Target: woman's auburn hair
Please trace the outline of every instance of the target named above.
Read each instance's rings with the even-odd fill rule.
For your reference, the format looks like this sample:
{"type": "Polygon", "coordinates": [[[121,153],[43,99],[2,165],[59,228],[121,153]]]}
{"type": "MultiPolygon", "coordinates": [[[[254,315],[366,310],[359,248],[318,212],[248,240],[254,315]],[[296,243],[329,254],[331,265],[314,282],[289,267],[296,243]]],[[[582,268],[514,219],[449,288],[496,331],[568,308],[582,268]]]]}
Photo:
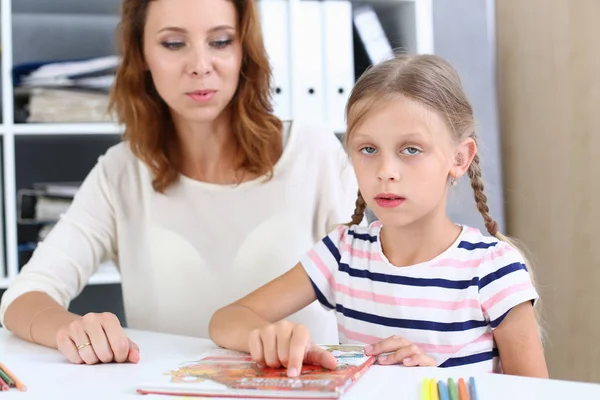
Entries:
{"type": "MultiPolygon", "coordinates": [[[[143,35],[148,5],[152,0],[122,0],[121,19],[117,29],[117,37],[122,57],[111,92],[109,109],[116,113],[118,121],[125,128],[123,139],[128,140],[134,154],[148,166],[153,174],[153,189],[161,193],[178,178],[180,156],[176,143],[177,139],[173,122],[168,106],[156,91],[150,74],[146,69],[143,52],[143,35]]],[[[254,174],[272,176],[273,167],[282,151],[282,122],[273,114],[271,85],[272,77],[271,66],[264,46],[258,13],[255,0],[230,0],[235,5],[238,19],[238,35],[242,48],[242,63],[238,87],[229,105],[231,112],[231,125],[242,156],[238,168],[254,174]]]]}

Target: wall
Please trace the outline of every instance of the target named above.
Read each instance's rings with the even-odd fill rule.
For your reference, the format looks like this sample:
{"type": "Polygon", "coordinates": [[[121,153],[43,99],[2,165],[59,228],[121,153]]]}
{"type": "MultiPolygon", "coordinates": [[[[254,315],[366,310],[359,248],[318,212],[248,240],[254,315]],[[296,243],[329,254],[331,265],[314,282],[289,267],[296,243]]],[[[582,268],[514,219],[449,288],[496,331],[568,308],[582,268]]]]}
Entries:
{"type": "MultiPolygon", "coordinates": [[[[459,71],[467,95],[473,105],[479,139],[479,152],[481,160],[482,174],[491,214],[498,222],[500,231],[504,231],[504,213],[499,134],[495,84],[494,35],[493,19],[488,18],[493,14],[493,2],[482,0],[433,0],[434,24],[434,43],[435,53],[445,58],[459,71]]],[[[453,190],[450,198],[448,210],[450,217],[457,222],[477,227],[486,233],[484,222],[476,207],[469,179],[466,175],[453,190]]]]}
{"type": "Polygon", "coordinates": [[[600,382],[600,347],[596,344],[600,334],[600,246],[595,242],[600,235],[600,155],[600,27],[600,2],[593,0],[526,0],[503,0],[497,2],[498,80],[499,84],[508,232],[522,240],[533,255],[545,311],[544,317],[548,335],[546,353],[552,378],[600,382]]]}

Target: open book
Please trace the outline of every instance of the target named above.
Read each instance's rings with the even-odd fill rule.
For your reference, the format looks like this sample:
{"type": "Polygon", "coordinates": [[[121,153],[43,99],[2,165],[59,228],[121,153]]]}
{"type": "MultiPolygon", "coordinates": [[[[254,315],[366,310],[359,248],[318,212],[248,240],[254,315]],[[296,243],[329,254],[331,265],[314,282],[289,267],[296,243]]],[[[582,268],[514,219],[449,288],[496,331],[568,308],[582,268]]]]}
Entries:
{"type": "Polygon", "coordinates": [[[303,365],[301,373],[298,377],[288,378],[286,368],[259,367],[247,354],[221,349],[209,351],[202,359],[181,364],[153,380],[137,386],[137,392],[143,394],[165,394],[185,396],[222,397],[266,398],[315,399],[340,398],[348,389],[374,362],[375,358],[364,354],[363,346],[342,345],[320,346],[332,353],[338,361],[337,368],[332,370],[313,365],[303,365]]]}

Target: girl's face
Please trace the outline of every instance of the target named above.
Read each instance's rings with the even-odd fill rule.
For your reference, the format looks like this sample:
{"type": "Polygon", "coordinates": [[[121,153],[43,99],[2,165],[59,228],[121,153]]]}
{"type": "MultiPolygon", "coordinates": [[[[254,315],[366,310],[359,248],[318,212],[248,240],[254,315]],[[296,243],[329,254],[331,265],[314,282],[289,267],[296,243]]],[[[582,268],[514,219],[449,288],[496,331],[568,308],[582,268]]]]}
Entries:
{"type": "Polygon", "coordinates": [[[449,177],[459,178],[466,171],[476,151],[475,143],[471,138],[458,145],[453,139],[449,128],[443,119],[435,112],[415,101],[405,97],[400,97],[368,112],[361,123],[356,127],[349,138],[348,151],[352,160],[361,192],[366,203],[384,225],[401,227],[409,225],[433,213],[445,211],[449,177]]]}
{"type": "Polygon", "coordinates": [[[143,48],[144,57],[157,91],[170,108],[174,119],[181,119],[191,122],[211,122],[217,118],[230,102],[234,95],[238,85],[242,60],[242,47],[239,40],[236,8],[230,0],[156,0],[149,3],[144,31],[143,48]]]}

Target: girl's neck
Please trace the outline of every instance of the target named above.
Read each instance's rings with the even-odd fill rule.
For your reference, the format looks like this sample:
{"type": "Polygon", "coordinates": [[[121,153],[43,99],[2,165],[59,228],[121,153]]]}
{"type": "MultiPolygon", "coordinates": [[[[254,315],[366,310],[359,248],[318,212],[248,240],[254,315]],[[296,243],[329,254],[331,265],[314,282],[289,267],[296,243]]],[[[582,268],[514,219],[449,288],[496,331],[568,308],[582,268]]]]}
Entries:
{"type": "Polygon", "coordinates": [[[450,220],[445,213],[442,215],[425,217],[421,220],[417,221],[410,225],[399,227],[384,225],[381,232],[380,238],[383,252],[391,264],[398,267],[410,266],[429,261],[445,251],[454,243],[461,232],[461,228],[450,220]]]}

